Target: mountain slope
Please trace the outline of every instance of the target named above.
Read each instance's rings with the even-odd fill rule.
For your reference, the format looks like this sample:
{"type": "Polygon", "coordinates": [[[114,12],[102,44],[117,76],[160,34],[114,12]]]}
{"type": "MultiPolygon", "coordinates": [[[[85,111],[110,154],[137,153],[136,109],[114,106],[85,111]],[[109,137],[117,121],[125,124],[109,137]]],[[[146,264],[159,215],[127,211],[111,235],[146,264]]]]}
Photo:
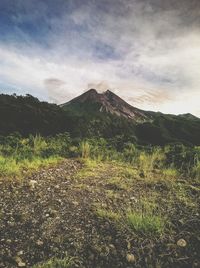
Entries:
{"type": "Polygon", "coordinates": [[[58,133],[69,132],[71,136],[80,139],[86,138],[101,137],[108,139],[117,144],[122,144],[128,142],[132,142],[142,144],[163,145],[173,142],[177,142],[194,145],[200,145],[200,119],[190,114],[186,114],[177,116],[153,112],[145,111],[133,107],[112,92],[108,91],[100,95],[96,90],[92,89],[67,103],[60,106],[54,104],[50,104],[46,102],[41,102],[37,99],[29,95],[25,96],[8,95],[0,94],[0,135],[7,135],[16,131],[25,136],[30,134],[53,135],[58,133]]]}
{"type": "Polygon", "coordinates": [[[135,141],[144,144],[164,145],[164,144],[172,142],[178,142],[199,145],[200,143],[200,119],[190,114],[177,115],[167,114],[163,114],[159,112],[144,111],[130,105],[108,89],[106,92],[100,94],[94,89],[90,89],[90,90],[68,102],[61,105],[62,108],[77,120],[77,126],[81,119],[85,122],[84,126],[86,129],[92,129],[95,134],[97,129],[100,133],[110,138],[116,135],[122,135],[125,140],[135,141]],[[112,133],[109,136],[108,133],[112,133]]]}

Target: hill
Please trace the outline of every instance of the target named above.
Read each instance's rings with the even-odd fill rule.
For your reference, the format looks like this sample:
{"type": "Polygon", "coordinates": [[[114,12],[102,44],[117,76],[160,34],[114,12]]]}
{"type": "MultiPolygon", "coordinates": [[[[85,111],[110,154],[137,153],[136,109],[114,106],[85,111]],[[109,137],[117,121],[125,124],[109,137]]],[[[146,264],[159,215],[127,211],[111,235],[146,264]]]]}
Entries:
{"type": "Polygon", "coordinates": [[[109,90],[100,94],[95,89],[91,89],[78,97],[70,101],[59,106],[55,104],[51,104],[46,102],[42,102],[30,95],[22,96],[0,94],[0,135],[7,135],[14,132],[18,132],[25,136],[30,134],[53,135],[58,133],[69,132],[72,137],[81,138],[94,137],[103,137],[107,139],[116,139],[122,142],[135,142],[142,144],[162,145],[173,142],[177,142],[194,145],[200,145],[200,119],[190,114],[179,115],[179,116],[146,111],[141,110],[130,105],[109,90]]]}

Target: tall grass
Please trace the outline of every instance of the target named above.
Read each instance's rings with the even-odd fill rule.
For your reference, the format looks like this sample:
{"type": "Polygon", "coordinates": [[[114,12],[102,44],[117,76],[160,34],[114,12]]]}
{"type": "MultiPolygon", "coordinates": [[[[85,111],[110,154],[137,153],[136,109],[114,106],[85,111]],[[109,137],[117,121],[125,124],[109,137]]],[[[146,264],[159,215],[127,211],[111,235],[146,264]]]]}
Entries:
{"type": "Polygon", "coordinates": [[[33,157],[30,159],[23,159],[19,161],[13,157],[5,157],[1,155],[0,156],[0,177],[14,177],[12,176],[18,177],[22,176],[22,174],[36,170],[39,168],[58,163],[62,158],[57,156],[51,156],[47,158],[37,157],[33,157]]]}
{"type": "Polygon", "coordinates": [[[89,158],[90,156],[90,146],[89,142],[85,141],[83,141],[82,143],[81,141],[80,147],[81,157],[84,158],[89,158]]]}
{"type": "Polygon", "coordinates": [[[5,156],[0,155],[0,174],[1,174],[0,176],[11,176],[16,175],[16,176],[20,174],[20,168],[18,164],[17,163],[16,159],[15,159],[12,157],[3,157],[5,156]]]}
{"type": "Polygon", "coordinates": [[[40,166],[40,163],[45,164],[50,157],[55,159],[61,157],[80,157],[84,159],[91,159],[97,161],[105,161],[109,160],[129,163],[143,174],[148,175],[156,170],[162,171],[163,177],[169,177],[173,178],[182,173],[198,178],[200,177],[200,147],[187,147],[183,145],[169,145],[163,148],[159,147],[143,147],[131,143],[121,144],[120,146],[116,146],[114,140],[106,140],[102,138],[94,138],[82,140],[78,139],[71,139],[68,133],[64,133],[51,137],[41,137],[40,135],[25,137],[27,138],[22,137],[18,134],[9,135],[8,137],[0,137],[0,171],[3,176],[7,174],[8,176],[19,173],[23,162],[27,162],[27,167],[40,166]]]}
{"type": "Polygon", "coordinates": [[[161,168],[164,162],[165,158],[164,152],[159,148],[155,148],[150,152],[142,151],[139,155],[139,167],[144,171],[146,172],[151,171],[156,168],[161,168]]]}
{"type": "Polygon", "coordinates": [[[33,151],[34,155],[40,155],[42,151],[43,152],[46,149],[48,145],[44,138],[43,138],[39,135],[35,135],[37,136],[33,137],[33,151]]]}
{"type": "Polygon", "coordinates": [[[61,160],[63,155],[68,156],[66,153],[66,147],[69,148],[69,136],[64,134],[54,137],[50,138],[45,138],[38,135],[25,138],[15,135],[11,135],[7,137],[0,137],[1,141],[0,148],[0,178],[11,177],[20,177],[24,172],[26,173],[37,169],[41,167],[54,164],[61,160]]]}

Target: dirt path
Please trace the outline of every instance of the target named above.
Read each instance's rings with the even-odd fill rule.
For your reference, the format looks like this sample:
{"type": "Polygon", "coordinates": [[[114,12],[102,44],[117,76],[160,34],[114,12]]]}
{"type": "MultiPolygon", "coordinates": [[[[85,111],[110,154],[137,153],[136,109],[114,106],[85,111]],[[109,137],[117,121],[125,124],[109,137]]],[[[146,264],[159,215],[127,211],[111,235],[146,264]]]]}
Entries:
{"type": "Polygon", "coordinates": [[[0,201],[1,209],[0,234],[1,240],[0,250],[2,258],[0,262],[0,267],[28,267],[39,262],[47,260],[53,256],[64,257],[64,255],[77,257],[77,267],[109,267],[120,267],[121,252],[122,245],[114,228],[107,223],[102,225],[96,221],[91,208],[93,202],[100,202],[102,197],[101,191],[92,190],[93,188],[97,189],[93,182],[89,179],[84,186],[74,176],[81,167],[80,162],[73,160],[66,160],[56,167],[44,169],[21,182],[3,183],[1,187],[0,201]]]}

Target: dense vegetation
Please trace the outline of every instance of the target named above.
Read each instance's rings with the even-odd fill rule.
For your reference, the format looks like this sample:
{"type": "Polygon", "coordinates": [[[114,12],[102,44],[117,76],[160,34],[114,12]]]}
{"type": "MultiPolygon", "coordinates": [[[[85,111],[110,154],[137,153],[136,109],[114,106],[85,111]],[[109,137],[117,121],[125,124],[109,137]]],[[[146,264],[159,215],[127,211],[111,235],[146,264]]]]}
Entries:
{"type": "Polygon", "coordinates": [[[12,95],[12,96],[2,94],[0,97],[0,135],[8,135],[16,131],[20,133],[24,136],[40,134],[44,136],[53,135],[60,133],[69,132],[72,137],[81,138],[101,137],[106,139],[113,138],[119,139],[124,142],[129,142],[141,144],[164,145],[173,142],[179,142],[190,145],[200,145],[200,119],[190,115],[175,116],[171,115],[165,115],[160,113],[146,112],[154,118],[151,122],[141,123],[137,124],[131,120],[104,112],[99,112],[100,106],[96,103],[75,103],[62,107],[44,102],[41,102],[37,99],[29,95],[21,96],[12,95]]]}
{"type": "Polygon", "coordinates": [[[199,176],[200,168],[200,148],[198,147],[186,146],[182,144],[175,144],[167,145],[164,147],[141,146],[129,142],[125,143],[118,137],[112,139],[96,138],[85,139],[85,140],[70,137],[69,133],[58,134],[55,136],[51,136],[43,137],[39,135],[33,136],[23,137],[18,133],[17,133],[6,136],[0,136],[0,164],[1,176],[12,175],[18,174],[20,170],[33,168],[36,164],[36,168],[41,165],[56,162],[60,159],[68,157],[76,157],[96,159],[101,161],[112,160],[123,162],[127,162],[131,164],[137,165],[138,169],[152,169],[156,167],[158,168],[176,170],[180,173],[190,176],[199,176]]]}

